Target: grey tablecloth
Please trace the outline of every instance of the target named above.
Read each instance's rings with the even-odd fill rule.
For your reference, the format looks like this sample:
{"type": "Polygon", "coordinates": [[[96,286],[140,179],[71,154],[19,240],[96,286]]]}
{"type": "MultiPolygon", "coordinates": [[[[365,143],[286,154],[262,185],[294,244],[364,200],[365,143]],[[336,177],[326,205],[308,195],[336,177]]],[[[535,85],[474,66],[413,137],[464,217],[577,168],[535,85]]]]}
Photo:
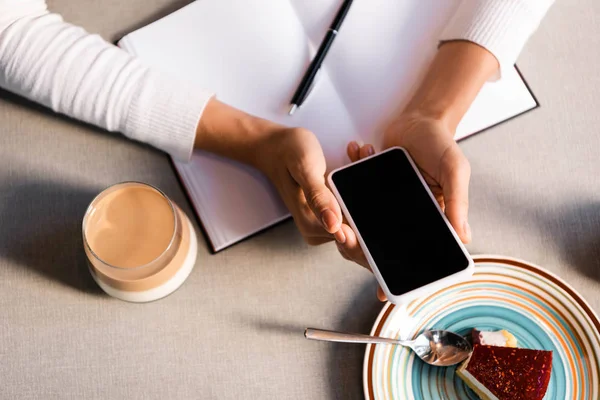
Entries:
{"type": "MultiPolygon", "coordinates": [[[[311,343],[301,337],[306,326],[368,332],[382,305],[375,298],[375,282],[367,272],[339,258],[333,246],[308,248],[289,222],[219,254],[210,255],[202,239],[196,269],[182,288],[169,298],[151,304],[135,305],[112,299],[100,293],[86,271],[79,229],[85,207],[94,194],[111,183],[131,179],[149,182],[162,188],[191,216],[191,210],[166,156],[152,149],[53,114],[2,92],[0,101],[0,399],[59,398],[96,399],[362,399],[362,366],[364,346],[311,343]]],[[[539,109],[461,143],[472,164],[471,221],[474,234],[472,253],[497,253],[526,259],[552,270],[572,284],[598,311],[600,282],[600,80],[597,67],[600,62],[600,2],[594,0],[558,1],[523,53],[518,63],[541,104],[539,109]]],[[[68,19],[113,40],[184,5],[186,1],[149,0],[53,0],[49,5],[68,19]]]]}

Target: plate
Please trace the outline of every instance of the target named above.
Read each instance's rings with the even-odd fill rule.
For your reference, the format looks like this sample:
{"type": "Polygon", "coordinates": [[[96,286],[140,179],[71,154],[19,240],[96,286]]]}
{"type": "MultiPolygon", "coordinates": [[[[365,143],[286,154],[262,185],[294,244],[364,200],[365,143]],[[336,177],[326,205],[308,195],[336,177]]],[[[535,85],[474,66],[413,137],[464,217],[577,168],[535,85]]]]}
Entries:
{"type": "MultiPolygon", "coordinates": [[[[411,338],[427,328],[448,329],[466,336],[473,327],[486,330],[506,329],[516,336],[519,347],[553,350],[552,374],[545,400],[579,399],[583,400],[600,399],[600,321],[585,300],[565,282],[553,274],[537,266],[518,260],[494,256],[475,257],[476,266],[473,277],[467,282],[456,284],[403,306],[385,305],[377,319],[370,334],[401,339],[411,338]]],[[[368,345],[365,356],[363,378],[365,397],[369,400],[386,400],[477,399],[476,395],[455,375],[455,367],[435,367],[427,365],[417,358],[412,351],[399,346],[379,345],[368,345]]]]}

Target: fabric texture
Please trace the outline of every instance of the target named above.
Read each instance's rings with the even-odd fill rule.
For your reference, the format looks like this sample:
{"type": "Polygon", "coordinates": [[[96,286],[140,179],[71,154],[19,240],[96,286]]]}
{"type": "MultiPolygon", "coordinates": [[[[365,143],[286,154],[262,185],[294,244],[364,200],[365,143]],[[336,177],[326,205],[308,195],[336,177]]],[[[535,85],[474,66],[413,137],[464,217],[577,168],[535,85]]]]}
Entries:
{"type": "Polygon", "coordinates": [[[144,65],[136,58],[104,40],[100,36],[87,33],[84,29],[64,22],[60,15],[49,13],[43,0],[15,1],[0,1],[0,86],[49,107],[53,110],[101,127],[110,131],[118,131],[133,139],[148,143],[171,154],[177,159],[185,161],[191,157],[198,122],[212,93],[156,71],[144,65]]]}

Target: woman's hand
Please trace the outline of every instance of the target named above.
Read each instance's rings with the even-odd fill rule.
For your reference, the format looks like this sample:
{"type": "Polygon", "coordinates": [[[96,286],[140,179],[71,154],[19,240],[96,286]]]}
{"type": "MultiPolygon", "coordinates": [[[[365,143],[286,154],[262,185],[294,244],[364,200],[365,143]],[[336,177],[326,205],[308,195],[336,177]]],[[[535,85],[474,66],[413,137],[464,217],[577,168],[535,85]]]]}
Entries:
{"type": "Polygon", "coordinates": [[[406,149],[412,157],[448,219],[463,242],[468,244],[471,240],[471,231],[468,221],[468,192],[470,176],[470,164],[453,138],[454,134],[442,121],[418,115],[408,115],[402,114],[389,126],[384,135],[384,148],[399,146],[406,149]]]}
{"type": "MultiPolygon", "coordinates": [[[[468,207],[468,190],[470,175],[470,165],[460,149],[442,122],[428,118],[402,115],[391,124],[384,134],[384,140],[385,148],[396,146],[404,147],[412,157],[446,215],[459,236],[464,243],[468,243],[471,239],[471,230],[467,221],[468,207]]],[[[353,231],[349,226],[344,224],[342,230],[346,239],[345,243],[338,243],[338,248],[343,256],[368,268],[368,264],[353,231]]],[[[355,141],[348,145],[348,155],[352,163],[374,153],[373,147],[369,145],[359,146],[355,141]]]]}
{"type": "Polygon", "coordinates": [[[255,166],[263,172],[275,186],[287,207],[290,211],[298,228],[308,244],[317,245],[336,239],[337,243],[344,243],[346,239],[341,229],[342,215],[340,207],[333,194],[325,184],[326,163],[325,158],[318,140],[312,132],[301,128],[281,128],[275,130],[261,141],[256,149],[256,156],[255,166]]]}
{"type": "MultiPolygon", "coordinates": [[[[423,176],[452,225],[463,242],[468,243],[471,239],[471,230],[467,221],[468,207],[468,188],[470,176],[470,165],[448,130],[442,122],[429,118],[424,118],[414,115],[402,115],[388,127],[385,133],[384,142],[385,148],[400,146],[407,150],[419,168],[423,176]]],[[[344,258],[353,261],[366,268],[370,268],[354,232],[348,225],[343,224],[341,229],[346,239],[344,243],[337,243],[338,250],[344,258]]],[[[374,154],[373,146],[369,145],[360,146],[355,142],[351,142],[347,149],[349,158],[353,162],[374,154]]],[[[377,295],[380,300],[385,301],[385,295],[379,287],[377,295]]]]}
{"type": "MultiPolygon", "coordinates": [[[[468,243],[471,239],[471,231],[468,221],[468,189],[470,177],[470,165],[454,140],[454,134],[459,123],[482,87],[498,71],[498,62],[492,54],[483,48],[473,43],[465,41],[453,41],[442,44],[422,81],[404,110],[399,113],[384,132],[384,147],[400,146],[405,148],[414,160],[449,220],[463,242],[468,243]]],[[[343,256],[368,268],[366,260],[351,228],[344,224],[341,229],[344,233],[346,240],[343,244],[338,243],[338,249],[343,256]]],[[[373,153],[372,145],[360,147],[355,143],[348,145],[348,155],[352,162],[373,153]]],[[[384,297],[380,289],[377,297],[384,297]]]]}
{"type": "Polygon", "coordinates": [[[290,128],[253,116],[213,99],[208,103],[198,126],[195,147],[208,151],[251,165],[265,174],[275,186],[293,217],[295,222],[307,243],[314,245],[321,244],[334,239],[342,243],[346,240],[340,228],[342,223],[342,212],[334,196],[325,183],[326,163],[321,146],[314,134],[307,130],[299,128],[290,128]]]}

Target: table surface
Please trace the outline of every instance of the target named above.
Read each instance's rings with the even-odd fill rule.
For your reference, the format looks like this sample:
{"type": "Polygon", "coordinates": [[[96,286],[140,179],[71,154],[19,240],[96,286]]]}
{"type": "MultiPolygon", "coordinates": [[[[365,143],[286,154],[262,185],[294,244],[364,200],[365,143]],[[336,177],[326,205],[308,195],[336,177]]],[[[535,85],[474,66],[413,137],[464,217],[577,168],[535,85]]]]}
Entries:
{"type": "MultiPolygon", "coordinates": [[[[308,326],[368,333],[382,306],[376,299],[372,275],[337,256],[335,246],[307,247],[290,221],[216,255],[211,255],[204,240],[200,240],[198,263],[188,280],[175,294],[157,302],[137,306],[102,295],[87,272],[80,234],[80,221],[90,199],[103,188],[117,181],[140,180],[159,186],[191,216],[191,208],[165,154],[57,115],[4,92],[0,96],[0,398],[148,399],[152,398],[253,399],[363,399],[362,380],[363,346],[306,342],[301,332],[308,326]]],[[[541,104],[541,108],[460,143],[472,166],[470,219],[475,239],[468,249],[473,253],[501,254],[532,261],[558,274],[578,290],[596,310],[600,310],[600,112],[600,78],[596,67],[600,62],[600,2],[595,0],[557,1],[517,62],[541,104]]],[[[184,5],[188,1],[150,0],[49,0],[50,8],[112,41],[184,5]]]]}

